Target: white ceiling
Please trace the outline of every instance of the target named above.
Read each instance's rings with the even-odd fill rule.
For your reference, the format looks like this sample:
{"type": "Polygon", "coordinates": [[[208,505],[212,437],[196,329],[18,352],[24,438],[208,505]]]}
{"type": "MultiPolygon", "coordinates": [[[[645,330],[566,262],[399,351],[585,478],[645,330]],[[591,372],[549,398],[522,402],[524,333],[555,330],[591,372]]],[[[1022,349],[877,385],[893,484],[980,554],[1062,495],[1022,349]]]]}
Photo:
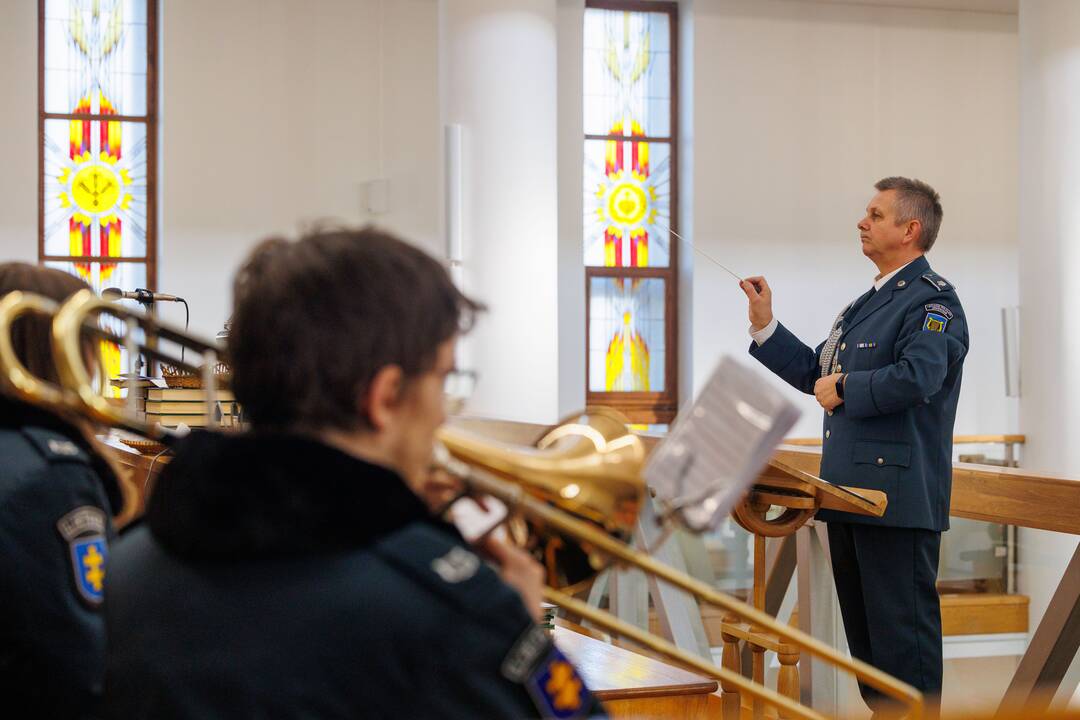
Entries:
{"type": "Polygon", "coordinates": [[[822,2],[841,4],[863,5],[889,7],[904,7],[978,11],[1008,14],[1017,14],[1019,0],[806,0],[804,1],[822,2]]]}

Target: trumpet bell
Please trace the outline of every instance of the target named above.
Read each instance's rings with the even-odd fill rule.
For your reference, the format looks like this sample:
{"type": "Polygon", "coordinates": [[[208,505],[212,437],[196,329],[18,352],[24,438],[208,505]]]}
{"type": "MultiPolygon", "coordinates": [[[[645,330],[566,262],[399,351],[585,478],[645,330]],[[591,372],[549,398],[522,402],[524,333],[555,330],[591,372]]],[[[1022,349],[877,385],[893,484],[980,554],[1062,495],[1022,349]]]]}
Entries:
{"type": "MultiPolygon", "coordinates": [[[[534,447],[526,448],[493,440],[454,426],[445,426],[438,431],[438,439],[452,457],[465,465],[513,482],[525,492],[577,517],[603,528],[607,534],[627,542],[631,537],[647,490],[642,474],[646,454],[642,440],[627,430],[628,420],[615,410],[595,407],[583,414],[567,419],[545,434],[534,447]]],[[[586,582],[607,565],[607,559],[588,545],[536,526],[535,521],[529,521],[528,532],[516,532],[515,540],[533,552],[546,568],[550,586],[573,589],[586,582]]]]}

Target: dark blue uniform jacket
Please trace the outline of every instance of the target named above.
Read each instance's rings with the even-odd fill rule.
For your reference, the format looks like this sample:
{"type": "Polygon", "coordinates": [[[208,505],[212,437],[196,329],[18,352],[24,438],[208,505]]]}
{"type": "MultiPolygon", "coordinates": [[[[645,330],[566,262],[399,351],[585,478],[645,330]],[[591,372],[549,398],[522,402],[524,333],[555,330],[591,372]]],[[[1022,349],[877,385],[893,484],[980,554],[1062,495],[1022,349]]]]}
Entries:
{"type": "Polygon", "coordinates": [[[105,634],[101,603],[108,543],[113,534],[111,517],[122,501],[116,478],[75,429],[48,413],[0,397],[0,609],[0,691],[6,716],[19,717],[78,718],[95,716],[104,680],[105,634]]]}
{"type": "Polygon", "coordinates": [[[305,437],[284,434],[231,436],[201,432],[185,438],[151,494],[143,526],[121,537],[113,549],[106,606],[109,641],[106,680],[106,716],[123,720],[187,718],[494,718],[583,717],[601,711],[595,699],[526,612],[519,595],[472,552],[454,528],[434,517],[396,474],[305,437]]]}
{"type": "MultiPolygon", "coordinates": [[[[924,256],[905,267],[872,296],[855,301],[858,310],[845,319],[837,351],[838,371],[848,374],[842,405],[824,416],[821,477],[834,484],[880,490],[888,494],[888,507],[882,519],[830,511],[818,512],[818,519],[943,531],[948,529],[952,470],[952,437],[963,364],[969,341],[965,316],[953,285],[933,272],[924,256]]],[[[824,343],[813,351],[781,324],[762,346],[752,342],[749,353],[795,388],[813,395],[815,381],[822,377],[819,362],[824,343]]]]}

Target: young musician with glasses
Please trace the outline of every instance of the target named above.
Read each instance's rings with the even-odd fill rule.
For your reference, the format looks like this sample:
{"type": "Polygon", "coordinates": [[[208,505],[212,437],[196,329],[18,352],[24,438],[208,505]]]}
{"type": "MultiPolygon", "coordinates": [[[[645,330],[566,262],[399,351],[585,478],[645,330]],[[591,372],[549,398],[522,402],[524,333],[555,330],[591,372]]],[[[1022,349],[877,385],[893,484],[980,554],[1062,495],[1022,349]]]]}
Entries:
{"type": "Polygon", "coordinates": [[[441,265],[420,250],[375,229],[314,232],[298,241],[270,240],[257,247],[236,276],[234,313],[228,341],[233,391],[253,429],[243,434],[196,432],[182,442],[149,499],[144,525],[116,543],[106,609],[110,636],[106,688],[108,716],[117,718],[294,717],[478,718],[583,717],[600,709],[576,673],[537,626],[543,571],[525,552],[490,538],[473,548],[428,508],[438,502],[428,485],[436,429],[445,421],[444,386],[453,373],[457,335],[468,330],[481,306],[458,291],[441,265]]]}

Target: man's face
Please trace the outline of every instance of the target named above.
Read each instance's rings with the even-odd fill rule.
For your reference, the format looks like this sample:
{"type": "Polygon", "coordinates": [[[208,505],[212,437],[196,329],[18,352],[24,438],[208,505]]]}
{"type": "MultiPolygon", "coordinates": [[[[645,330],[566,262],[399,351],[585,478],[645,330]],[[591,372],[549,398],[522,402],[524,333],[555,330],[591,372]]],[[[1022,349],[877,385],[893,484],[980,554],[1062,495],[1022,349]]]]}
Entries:
{"type": "Polygon", "coordinates": [[[407,381],[394,420],[392,447],[396,468],[410,486],[415,489],[421,487],[427,478],[431,461],[436,431],[446,420],[444,393],[444,384],[447,376],[454,368],[454,354],[457,338],[451,338],[438,346],[434,365],[431,369],[407,381]]]}
{"type": "Polygon", "coordinates": [[[877,261],[893,257],[901,248],[907,227],[905,223],[897,224],[895,212],[896,191],[891,189],[877,192],[866,208],[866,214],[858,224],[863,254],[872,260],[877,261]]]}

